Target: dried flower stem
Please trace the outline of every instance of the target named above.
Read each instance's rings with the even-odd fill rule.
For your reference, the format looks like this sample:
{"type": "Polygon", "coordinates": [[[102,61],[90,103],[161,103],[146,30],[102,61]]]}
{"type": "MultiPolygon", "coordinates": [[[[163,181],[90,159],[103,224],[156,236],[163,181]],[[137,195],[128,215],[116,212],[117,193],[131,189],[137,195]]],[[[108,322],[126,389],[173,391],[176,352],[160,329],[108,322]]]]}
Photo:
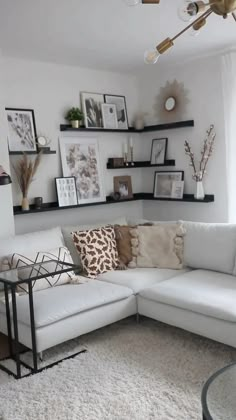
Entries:
{"type": "Polygon", "coordinates": [[[16,165],[13,165],[14,170],[16,174],[17,180],[22,193],[23,197],[27,197],[29,189],[30,186],[33,180],[41,161],[42,152],[39,152],[34,160],[29,159],[27,154],[23,153],[23,154],[22,158],[18,161],[16,165]]]}

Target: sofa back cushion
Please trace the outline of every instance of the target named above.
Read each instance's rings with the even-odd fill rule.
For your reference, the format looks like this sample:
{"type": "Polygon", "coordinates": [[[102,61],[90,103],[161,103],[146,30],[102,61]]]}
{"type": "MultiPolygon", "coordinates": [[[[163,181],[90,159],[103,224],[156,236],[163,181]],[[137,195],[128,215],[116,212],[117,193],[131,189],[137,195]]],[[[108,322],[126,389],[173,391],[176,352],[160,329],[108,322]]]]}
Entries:
{"type": "Polygon", "coordinates": [[[211,270],[231,274],[233,273],[236,251],[236,225],[230,224],[218,224],[191,222],[184,222],[184,226],[186,230],[186,233],[184,241],[184,264],[192,268],[211,270]]]}
{"type": "Polygon", "coordinates": [[[60,227],[42,231],[34,232],[26,234],[13,236],[6,238],[0,240],[0,272],[3,268],[3,263],[9,255],[16,253],[22,254],[26,254],[39,251],[47,251],[64,246],[64,241],[62,233],[60,227]]]}

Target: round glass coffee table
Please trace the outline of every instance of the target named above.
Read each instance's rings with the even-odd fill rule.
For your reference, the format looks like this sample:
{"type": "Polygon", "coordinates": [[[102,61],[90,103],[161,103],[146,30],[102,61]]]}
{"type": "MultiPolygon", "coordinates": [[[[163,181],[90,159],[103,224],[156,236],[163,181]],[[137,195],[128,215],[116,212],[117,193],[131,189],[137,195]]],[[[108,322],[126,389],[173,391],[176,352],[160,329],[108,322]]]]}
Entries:
{"type": "Polygon", "coordinates": [[[236,420],[236,363],[234,363],[221,369],[211,376],[205,384],[202,391],[202,400],[203,420],[236,420]]]}

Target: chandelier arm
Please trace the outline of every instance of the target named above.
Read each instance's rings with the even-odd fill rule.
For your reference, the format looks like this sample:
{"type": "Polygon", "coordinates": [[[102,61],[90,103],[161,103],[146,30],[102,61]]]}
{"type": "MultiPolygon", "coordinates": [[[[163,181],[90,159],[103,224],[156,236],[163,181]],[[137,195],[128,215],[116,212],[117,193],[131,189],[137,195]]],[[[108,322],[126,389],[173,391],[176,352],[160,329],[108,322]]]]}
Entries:
{"type": "Polygon", "coordinates": [[[233,11],[232,15],[235,21],[236,21],[236,15],[233,11]]]}
{"type": "Polygon", "coordinates": [[[195,25],[196,24],[203,19],[209,18],[208,17],[214,12],[210,9],[209,9],[205,12],[190,24],[181,31],[171,39],[171,42],[173,42],[189,29],[195,25]]]}

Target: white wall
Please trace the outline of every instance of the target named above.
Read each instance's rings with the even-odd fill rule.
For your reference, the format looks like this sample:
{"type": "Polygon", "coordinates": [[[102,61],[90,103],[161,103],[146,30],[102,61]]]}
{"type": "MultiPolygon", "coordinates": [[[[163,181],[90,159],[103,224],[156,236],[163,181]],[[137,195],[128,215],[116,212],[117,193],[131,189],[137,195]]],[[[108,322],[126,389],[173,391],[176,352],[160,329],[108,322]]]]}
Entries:
{"type": "MultiPolygon", "coordinates": [[[[37,131],[51,138],[51,148],[57,150],[57,155],[44,156],[35,180],[30,189],[29,198],[32,199],[36,196],[42,196],[45,203],[56,201],[54,178],[62,175],[58,140],[59,136],[64,136],[59,130],[60,124],[65,122],[63,117],[68,107],[80,105],[80,92],[84,91],[125,95],[127,103],[130,125],[138,108],[138,87],[136,78],[131,75],[126,75],[75,67],[29,61],[10,58],[4,58],[4,81],[7,99],[5,105],[9,107],[30,108],[34,109],[35,113],[37,131]]],[[[86,222],[87,218],[98,220],[107,218],[111,215],[119,216],[132,213],[134,217],[142,217],[141,205],[133,205],[124,203],[119,205],[96,207],[89,209],[69,210],[58,212],[21,216],[15,216],[16,232],[19,233],[58,224],[65,224],[77,222],[86,222]]],[[[140,170],[129,171],[106,171],[106,162],[108,157],[122,156],[122,144],[129,139],[126,134],[94,133],[99,142],[100,157],[106,195],[110,194],[113,190],[113,176],[128,174],[132,175],[133,191],[140,192],[142,181],[142,175],[140,170]]],[[[142,159],[141,137],[136,133],[133,137],[135,144],[135,159],[142,159]]],[[[14,181],[14,204],[19,205],[21,201],[21,194],[14,181]]],[[[89,138],[90,134],[86,133],[81,135],[89,138]]],[[[11,157],[13,162],[17,157],[11,157]]]]}
{"type": "MultiPolygon", "coordinates": [[[[147,66],[144,73],[140,75],[139,85],[140,89],[140,96],[143,110],[149,112],[147,123],[154,124],[159,122],[153,111],[153,106],[160,89],[169,81],[177,80],[184,83],[185,88],[188,89],[188,96],[190,101],[183,119],[194,119],[195,127],[148,134],[145,135],[145,141],[147,157],[151,146],[152,138],[169,137],[168,158],[176,159],[176,169],[185,170],[185,193],[195,193],[195,183],[192,179],[192,174],[188,158],[184,152],[184,141],[189,140],[196,155],[200,158],[200,151],[206,130],[210,124],[214,124],[217,135],[213,155],[209,162],[208,171],[204,180],[205,193],[210,194],[215,194],[215,203],[209,204],[162,202],[144,202],[144,218],[163,220],[174,220],[179,219],[215,222],[227,222],[227,216],[225,150],[223,105],[220,57],[211,57],[190,62],[178,67],[165,68],[156,66],[147,66]]],[[[147,171],[143,181],[143,191],[153,192],[153,173],[147,171]]]]}
{"type": "MultiPolygon", "coordinates": [[[[12,208],[12,198],[11,185],[5,186],[0,186],[0,237],[7,236],[13,234],[14,230],[14,222],[12,208]]],[[[6,171],[9,171],[9,162],[7,141],[7,137],[5,115],[4,111],[3,80],[2,76],[3,72],[3,66],[2,57],[0,51],[0,93],[1,91],[0,100],[0,165],[2,165],[6,171]]]]}

